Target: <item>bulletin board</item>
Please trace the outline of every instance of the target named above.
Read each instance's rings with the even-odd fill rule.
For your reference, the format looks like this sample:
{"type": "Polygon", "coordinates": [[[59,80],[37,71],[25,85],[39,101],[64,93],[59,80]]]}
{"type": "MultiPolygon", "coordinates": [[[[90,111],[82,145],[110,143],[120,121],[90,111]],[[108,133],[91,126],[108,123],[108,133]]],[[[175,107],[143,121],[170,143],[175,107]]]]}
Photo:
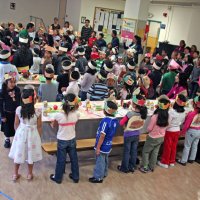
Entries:
{"type": "Polygon", "coordinates": [[[95,7],[94,17],[94,21],[93,28],[94,26],[94,31],[99,32],[103,32],[105,35],[108,34],[110,35],[112,32],[112,30],[116,30],[118,34],[121,34],[121,29],[123,21],[124,13],[124,11],[116,10],[105,8],[95,7]]]}
{"type": "Polygon", "coordinates": [[[137,20],[126,18],[123,19],[121,34],[121,38],[124,39],[129,40],[131,41],[134,37],[135,32],[137,23],[137,20]]]}

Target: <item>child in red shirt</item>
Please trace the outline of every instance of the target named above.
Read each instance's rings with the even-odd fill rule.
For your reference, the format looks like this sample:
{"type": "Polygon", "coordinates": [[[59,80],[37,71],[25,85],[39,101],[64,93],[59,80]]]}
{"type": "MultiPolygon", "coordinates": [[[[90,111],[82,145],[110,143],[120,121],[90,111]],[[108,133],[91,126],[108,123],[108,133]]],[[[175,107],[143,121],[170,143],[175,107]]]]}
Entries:
{"type": "Polygon", "coordinates": [[[88,40],[88,46],[92,48],[97,39],[96,36],[96,32],[94,31],[92,31],[91,36],[88,40]]]}

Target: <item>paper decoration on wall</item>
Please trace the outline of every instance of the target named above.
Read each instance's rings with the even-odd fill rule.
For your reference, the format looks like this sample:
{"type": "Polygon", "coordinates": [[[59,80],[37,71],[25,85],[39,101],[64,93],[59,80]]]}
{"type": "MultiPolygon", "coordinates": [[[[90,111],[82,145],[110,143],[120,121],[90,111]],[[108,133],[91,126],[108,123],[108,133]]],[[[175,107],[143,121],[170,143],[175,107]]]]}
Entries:
{"type": "Polygon", "coordinates": [[[94,26],[94,30],[98,32],[102,32],[106,34],[111,34],[112,30],[115,29],[119,33],[121,32],[122,22],[122,17],[124,16],[124,12],[123,11],[119,11],[105,8],[100,8],[96,7],[95,10],[94,26]]]}
{"type": "Polygon", "coordinates": [[[16,3],[11,2],[10,5],[10,9],[15,10],[16,6],[16,3]]]}
{"type": "Polygon", "coordinates": [[[132,19],[130,19],[124,18],[123,20],[121,34],[122,40],[126,39],[127,40],[131,40],[135,37],[134,36],[136,25],[136,20],[132,19]]]}

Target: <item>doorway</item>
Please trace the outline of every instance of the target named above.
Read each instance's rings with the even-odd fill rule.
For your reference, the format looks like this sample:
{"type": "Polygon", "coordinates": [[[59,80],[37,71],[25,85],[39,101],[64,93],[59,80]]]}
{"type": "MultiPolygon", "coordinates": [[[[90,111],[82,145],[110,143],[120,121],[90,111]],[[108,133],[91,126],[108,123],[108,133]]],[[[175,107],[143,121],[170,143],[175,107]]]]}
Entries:
{"type": "Polygon", "coordinates": [[[149,32],[147,38],[147,49],[149,49],[149,52],[152,53],[153,53],[158,44],[159,37],[160,35],[160,31],[161,23],[160,21],[148,20],[149,26],[149,32]]]}

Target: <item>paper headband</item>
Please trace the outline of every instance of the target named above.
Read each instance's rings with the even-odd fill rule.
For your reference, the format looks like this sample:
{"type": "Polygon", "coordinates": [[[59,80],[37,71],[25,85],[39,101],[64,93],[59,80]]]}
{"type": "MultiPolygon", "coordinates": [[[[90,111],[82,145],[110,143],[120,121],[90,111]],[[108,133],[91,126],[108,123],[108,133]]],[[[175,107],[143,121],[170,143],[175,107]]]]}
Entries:
{"type": "Polygon", "coordinates": [[[170,106],[170,103],[165,104],[160,102],[158,102],[158,107],[163,110],[167,110],[170,106]]]}
{"type": "Polygon", "coordinates": [[[136,95],[133,95],[132,102],[136,104],[136,105],[143,106],[144,106],[146,101],[144,99],[138,100],[140,99],[137,99],[136,95]]]}
{"type": "Polygon", "coordinates": [[[23,97],[22,100],[24,104],[29,104],[33,102],[33,98],[34,97],[30,96],[29,97],[25,99],[23,97]]]}
{"type": "Polygon", "coordinates": [[[194,98],[194,102],[199,109],[200,107],[200,105],[199,96],[197,96],[194,98]]]}
{"type": "Polygon", "coordinates": [[[186,104],[186,102],[182,101],[178,96],[177,94],[175,101],[178,105],[184,107],[186,104]]]}
{"type": "Polygon", "coordinates": [[[92,64],[90,61],[88,64],[88,67],[91,69],[95,69],[97,68],[93,65],[92,64]]]}
{"type": "Polygon", "coordinates": [[[65,52],[69,51],[68,50],[68,48],[63,47],[59,46],[59,50],[65,52]]]}
{"type": "Polygon", "coordinates": [[[97,76],[100,80],[104,81],[105,80],[107,79],[105,78],[104,78],[99,72],[97,76]]]}
{"type": "Polygon", "coordinates": [[[161,69],[162,68],[157,65],[156,64],[154,61],[153,66],[154,68],[158,70],[159,70],[161,69]]]}
{"type": "Polygon", "coordinates": [[[6,54],[0,54],[0,59],[6,59],[10,57],[11,55],[11,53],[9,52],[6,54]]]}
{"type": "Polygon", "coordinates": [[[124,82],[130,86],[132,86],[134,84],[134,80],[129,76],[127,76],[124,78],[124,82]]]}
{"type": "Polygon", "coordinates": [[[45,73],[45,77],[48,78],[53,78],[54,77],[54,73],[50,74],[46,72],[45,73]]]}
{"type": "Polygon", "coordinates": [[[80,98],[76,97],[73,102],[67,101],[70,106],[73,107],[75,106],[81,101],[80,98]]]}
{"type": "Polygon", "coordinates": [[[28,38],[23,38],[19,37],[19,42],[27,44],[25,43],[28,43],[28,38]]]}
{"type": "MultiPolygon", "coordinates": [[[[109,101],[105,101],[104,105],[104,109],[106,112],[107,113],[111,115],[115,116],[117,112],[117,110],[113,109],[108,107],[107,102],[109,101]]],[[[116,102],[111,101],[114,103],[116,102]]]]}
{"type": "Polygon", "coordinates": [[[135,69],[135,66],[133,66],[128,63],[127,66],[129,69],[135,69]]]}
{"type": "Polygon", "coordinates": [[[108,68],[106,64],[103,65],[103,66],[106,71],[110,72],[114,69],[112,68],[108,68]]]}
{"type": "Polygon", "coordinates": [[[6,74],[5,73],[4,78],[5,80],[14,79],[16,78],[17,73],[15,72],[10,72],[6,74]]]}

